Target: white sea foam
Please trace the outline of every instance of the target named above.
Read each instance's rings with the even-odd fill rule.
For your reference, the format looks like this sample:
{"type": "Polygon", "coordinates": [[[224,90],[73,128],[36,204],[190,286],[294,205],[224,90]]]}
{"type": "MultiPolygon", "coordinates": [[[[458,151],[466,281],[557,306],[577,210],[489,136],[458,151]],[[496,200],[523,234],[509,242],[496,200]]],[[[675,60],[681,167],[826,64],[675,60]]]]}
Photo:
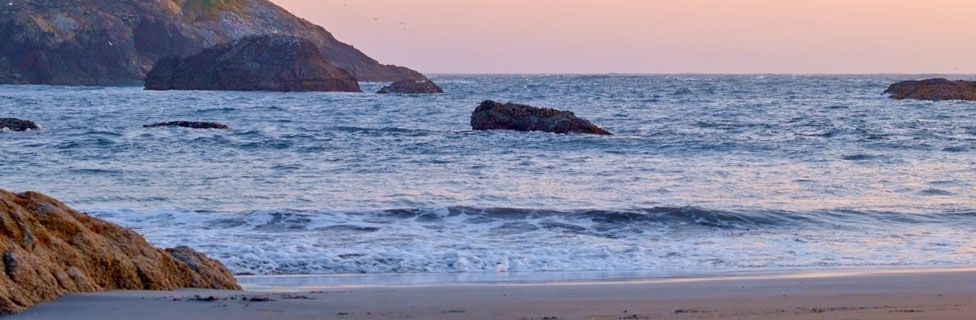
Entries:
{"type": "Polygon", "coordinates": [[[607,221],[607,214],[542,213],[497,210],[486,212],[468,208],[438,208],[423,210],[363,211],[262,211],[239,213],[168,211],[94,210],[93,215],[136,229],[156,245],[166,247],[185,245],[195,247],[223,262],[237,274],[435,273],[450,272],[622,271],[677,272],[684,270],[736,270],[893,265],[965,265],[976,263],[976,250],[965,240],[973,231],[971,227],[948,227],[938,234],[923,231],[928,227],[913,224],[866,230],[817,230],[813,226],[767,226],[763,231],[746,225],[720,227],[707,218],[691,215],[688,221],[663,219],[607,221]]]}

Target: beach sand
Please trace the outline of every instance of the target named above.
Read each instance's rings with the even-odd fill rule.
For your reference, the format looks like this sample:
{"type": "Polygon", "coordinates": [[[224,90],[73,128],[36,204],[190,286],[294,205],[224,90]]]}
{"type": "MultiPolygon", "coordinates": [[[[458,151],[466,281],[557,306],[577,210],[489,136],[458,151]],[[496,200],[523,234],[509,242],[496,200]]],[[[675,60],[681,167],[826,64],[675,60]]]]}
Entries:
{"type": "Polygon", "coordinates": [[[490,284],[454,284],[411,286],[304,287],[286,292],[184,290],[171,292],[120,291],[91,294],[73,294],[7,318],[13,319],[972,319],[976,318],[976,268],[952,268],[943,269],[887,270],[800,273],[754,276],[654,279],[607,282],[490,284]]]}

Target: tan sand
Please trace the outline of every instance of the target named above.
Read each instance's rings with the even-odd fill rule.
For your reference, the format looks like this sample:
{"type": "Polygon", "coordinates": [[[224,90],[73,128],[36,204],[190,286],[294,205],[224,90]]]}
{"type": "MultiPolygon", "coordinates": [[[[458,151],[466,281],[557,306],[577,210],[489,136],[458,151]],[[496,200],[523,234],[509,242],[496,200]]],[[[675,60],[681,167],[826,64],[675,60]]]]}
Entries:
{"type": "Polygon", "coordinates": [[[402,287],[336,287],[308,292],[273,293],[191,290],[171,292],[115,292],[70,295],[51,303],[39,305],[10,319],[309,319],[976,319],[976,269],[972,268],[814,273],[745,277],[645,280],[641,281],[535,284],[443,285],[402,287]],[[194,294],[206,300],[213,295],[214,301],[199,301],[194,294]]]}

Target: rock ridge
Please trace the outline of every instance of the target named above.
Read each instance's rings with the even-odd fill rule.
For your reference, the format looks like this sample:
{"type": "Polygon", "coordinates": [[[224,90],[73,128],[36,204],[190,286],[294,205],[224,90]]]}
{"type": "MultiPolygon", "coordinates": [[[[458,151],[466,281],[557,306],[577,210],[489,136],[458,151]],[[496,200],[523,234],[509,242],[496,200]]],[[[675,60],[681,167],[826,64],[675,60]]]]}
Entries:
{"type": "Polygon", "coordinates": [[[113,290],[170,290],[180,288],[195,288],[241,290],[232,274],[220,263],[186,247],[164,250],[153,247],[141,236],[135,232],[76,211],[53,198],[36,192],[13,193],[0,189],[0,273],[0,315],[22,311],[34,304],[51,300],[68,293],[113,290]]]}

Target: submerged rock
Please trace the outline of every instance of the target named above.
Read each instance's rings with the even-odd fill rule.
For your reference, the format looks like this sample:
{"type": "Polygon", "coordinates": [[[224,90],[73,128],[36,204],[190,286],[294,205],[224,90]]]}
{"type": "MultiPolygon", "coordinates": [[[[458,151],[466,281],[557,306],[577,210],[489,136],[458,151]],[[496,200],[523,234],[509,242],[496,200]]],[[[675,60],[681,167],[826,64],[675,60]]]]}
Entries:
{"type": "Polygon", "coordinates": [[[269,0],[149,0],[127,1],[90,0],[12,0],[0,3],[0,30],[4,40],[0,45],[0,83],[23,84],[90,85],[109,85],[141,82],[152,67],[161,57],[194,55],[207,48],[246,36],[268,34],[291,35],[309,39],[326,58],[361,81],[393,81],[411,79],[427,79],[413,69],[381,64],[354,47],[338,40],[327,30],[294,15],[269,0]]]}
{"type": "Polygon", "coordinates": [[[0,118],[0,129],[7,129],[13,131],[19,131],[34,130],[38,129],[37,124],[33,122],[25,120],[13,118],[0,118]]]}
{"type": "Polygon", "coordinates": [[[883,92],[890,95],[891,98],[899,100],[907,99],[939,101],[944,100],[961,100],[976,101],[976,81],[965,81],[961,80],[953,81],[941,78],[916,81],[903,81],[891,85],[883,92]]]}
{"type": "Polygon", "coordinates": [[[568,133],[579,133],[605,135],[613,135],[608,131],[603,129],[584,119],[576,117],[573,112],[547,108],[541,108],[511,103],[503,104],[490,100],[486,100],[480,104],[472,114],[471,119],[471,125],[474,130],[493,130],[500,129],[522,131],[543,131],[563,134],[568,133]]]}
{"type": "Polygon", "coordinates": [[[404,80],[400,81],[397,81],[388,86],[386,86],[377,92],[379,94],[423,94],[444,93],[443,89],[430,80],[404,80]]]}
{"type": "Polygon", "coordinates": [[[170,122],[165,122],[146,125],[142,126],[145,128],[162,127],[180,127],[198,129],[229,129],[229,126],[224,124],[208,122],[202,122],[180,121],[174,121],[170,122]]]}
{"type": "Polygon", "coordinates": [[[195,288],[241,290],[233,276],[222,264],[188,248],[164,250],[153,247],[140,235],[117,225],[80,213],[45,195],[34,192],[16,194],[0,189],[0,251],[3,271],[0,275],[0,315],[18,312],[37,303],[52,300],[67,293],[112,290],[170,290],[180,288],[195,288]]]}
{"type": "Polygon", "coordinates": [[[270,91],[330,91],[361,92],[358,82],[349,72],[335,66],[321,55],[316,47],[306,39],[282,35],[249,36],[210,48],[196,55],[184,58],[174,56],[161,59],[148,74],[145,83],[146,90],[224,90],[247,91],[257,90],[270,91]]]}

